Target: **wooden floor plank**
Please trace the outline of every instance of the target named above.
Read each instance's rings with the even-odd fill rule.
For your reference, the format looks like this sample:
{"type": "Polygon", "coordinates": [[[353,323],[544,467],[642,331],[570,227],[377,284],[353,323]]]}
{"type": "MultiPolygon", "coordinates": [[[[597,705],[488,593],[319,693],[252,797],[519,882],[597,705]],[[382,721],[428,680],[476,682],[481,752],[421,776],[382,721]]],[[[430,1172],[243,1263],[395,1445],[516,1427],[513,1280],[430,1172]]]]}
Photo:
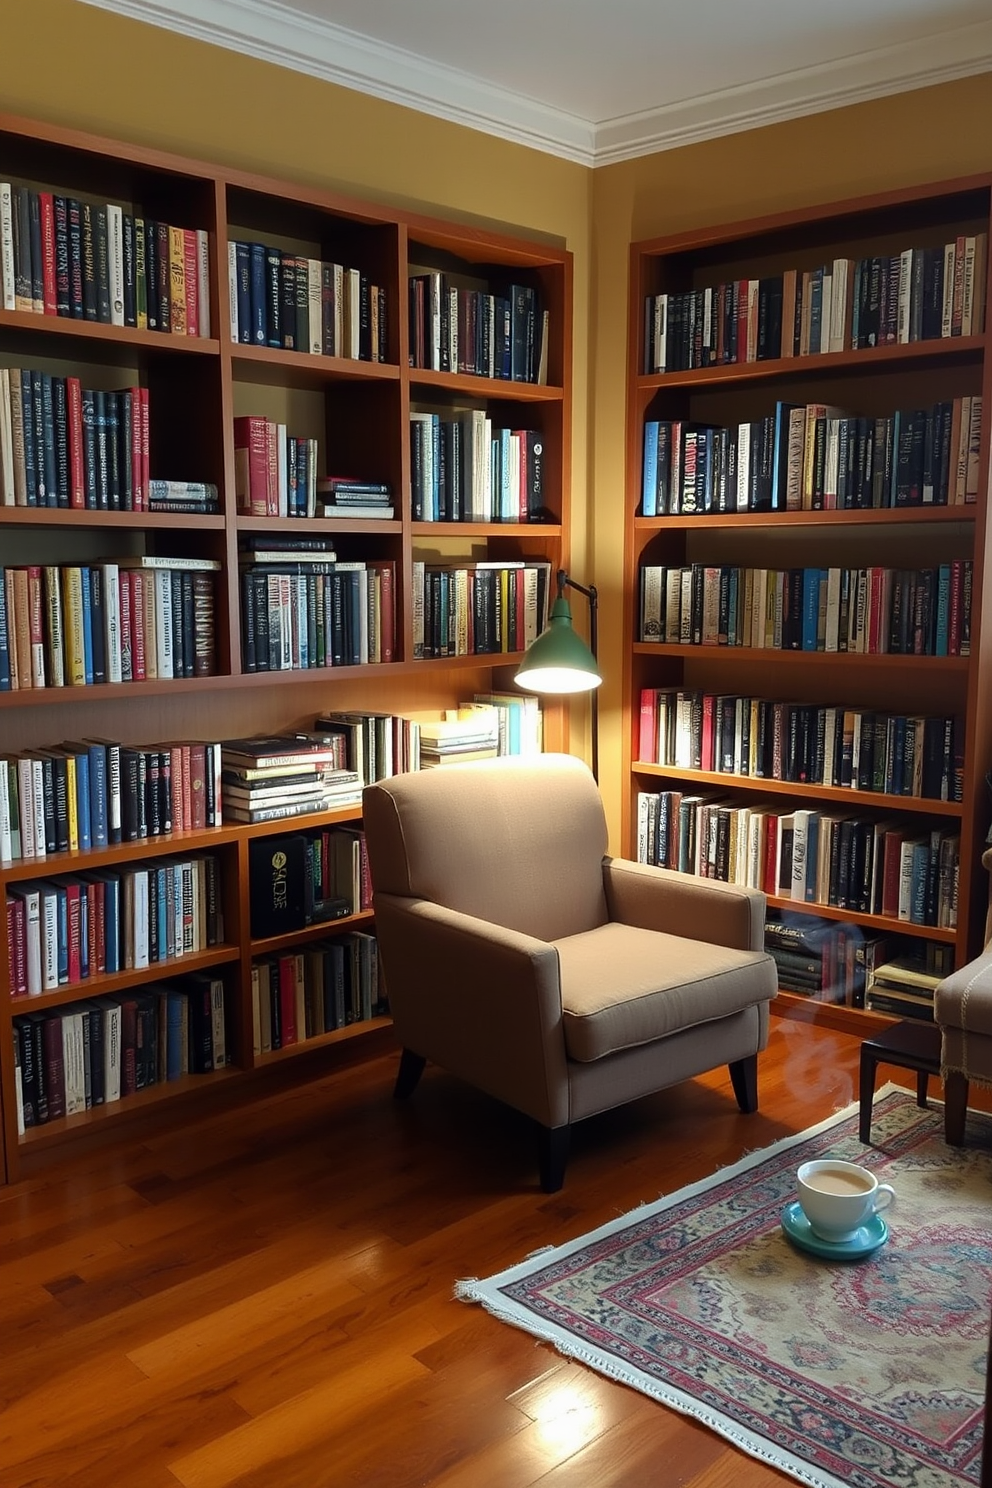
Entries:
{"type": "Polygon", "coordinates": [[[159,1128],[98,1149],[67,1149],[24,1183],[0,1192],[0,1483],[8,1488],[319,1488],[470,1488],[658,1488],[769,1488],[782,1477],[701,1426],[586,1368],[452,1295],[458,1278],[491,1274],[542,1246],[562,1243],[825,1117],[854,1098],[859,1043],[852,1036],[774,1018],[769,1048],[761,1063],[759,1114],[741,1116],[724,1069],[612,1112],[577,1127],[564,1190],[550,1197],[538,1189],[533,1127],[521,1117],[438,1071],[428,1071],[411,1101],[394,1102],[395,1054],[271,1091],[252,1104],[198,1118],[194,1128],[159,1128]]]}

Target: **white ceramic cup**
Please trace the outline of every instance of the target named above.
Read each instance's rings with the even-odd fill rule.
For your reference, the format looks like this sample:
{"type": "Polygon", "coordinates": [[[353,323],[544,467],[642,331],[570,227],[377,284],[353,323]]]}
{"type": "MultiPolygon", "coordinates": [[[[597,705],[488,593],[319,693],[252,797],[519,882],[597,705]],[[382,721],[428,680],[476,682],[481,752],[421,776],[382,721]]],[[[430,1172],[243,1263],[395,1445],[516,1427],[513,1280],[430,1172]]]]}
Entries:
{"type": "Polygon", "coordinates": [[[854,1237],[861,1226],[876,1212],[888,1207],[894,1202],[895,1194],[890,1184],[881,1184],[870,1170],[848,1161],[830,1158],[805,1162],[798,1170],[797,1179],[799,1203],[814,1233],[824,1240],[835,1242],[848,1241],[854,1237]]]}

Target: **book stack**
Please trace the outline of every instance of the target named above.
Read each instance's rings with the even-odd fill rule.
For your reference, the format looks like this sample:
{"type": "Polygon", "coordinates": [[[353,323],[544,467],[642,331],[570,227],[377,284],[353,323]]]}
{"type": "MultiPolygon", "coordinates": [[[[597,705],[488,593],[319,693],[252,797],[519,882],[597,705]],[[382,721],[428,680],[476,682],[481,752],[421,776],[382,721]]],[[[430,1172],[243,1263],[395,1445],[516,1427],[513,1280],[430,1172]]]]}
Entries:
{"type": "Polygon", "coordinates": [[[645,688],[640,692],[639,760],[671,767],[942,800],[961,800],[963,771],[963,720],[958,716],[914,716],[843,707],[792,702],[674,688],[645,688]]]}
{"type": "Polygon", "coordinates": [[[495,706],[479,703],[445,710],[440,713],[423,712],[412,715],[420,727],[420,769],[426,769],[442,765],[494,758],[498,756],[499,716],[495,706]]]}
{"type": "Polygon", "coordinates": [[[551,583],[551,563],[525,560],[489,560],[467,563],[437,563],[415,560],[413,566],[414,656],[428,658],[523,651],[546,625],[551,583]]]}
{"type": "Polygon", "coordinates": [[[640,570],[640,639],[663,644],[747,647],[761,649],[942,656],[970,655],[973,560],[955,559],[935,567],[917,570],[882,568],[796,568],[781,570],[695,563],[675,566],[645,565],[640,570]]]}
{"type": "Polygon", "coordinates": [[[467,409],[451,416],[430,412],[411,412],[411,483],[413,520],[432,521],[526,522],[543,520],[544,440],[540,430],[496,428],[484,409],[467,409]]]}
{"type": "Polygon", "coordinates": [[[395,514],[392,502],[391,488],[387,483],[363,481],[339,476],[319,478],[317,485],[318,516],[339,518],[392,520],[395,514]]]}
{"type": "Polygon", "coordinates": [[[221,742],[221,793],[225,817],[234,821],[257,823],[357,805],[361,798],[361,778],[355,770],[340,765],[341,751],[333,740],[307,735],[283,735],[272,737],[232,739],[221,742]]]}
{"type": "Polygon", "coordinates": [[[779,988],[821,1001],[842,1003],[847,1000],[846,989],[847,949],[862,938],[858,927],[842,925],[808,916],[795,916],[787,919],[767,919],[765,927],[765,949],[775,960],[779,988]]]}
{"type": "MultiPolygon", "coordinates": [[[[867,981],[866,1006],[870,1009],[901,1017],[930,1021],[934,1020],[934,991],[941,980],[951,970],[950,965],[943,965],[930,954],[917,953],[894,957],[874,967],[867,981]]],[[[950,948],[938,947],[934,949],[946,954],[950,948]]]]}
{"type": "Polygon", "coordinates": [[[133,748],[110,740],[88,739],[0,758],[0,864],[23,859],[43,859],[50,853],[82,850],[222,825],[219,743],[179,742],[133,748]]]}
{"type": "Polygon", "coordinates": [[[277,671],[390,662],[395,656],[395,560],[338,561],[330,539],[269,539],[252,540],[240,555],[245,671],[277,671]]]}
{"type": "Polygon", "coordinates": [[[317,440],[288,435],[287,425],[259,416],[242,416],[234,419],[235,471],[235,493],[238,511],[254,516],[313,517],[317,511],[317,440]]]}
{"type": "Polygon", "coordinates": [[[385,289],[370,282],[361,270],[290,253],[272,245],[255,242],[232,241],[228,243],[231,337],[235,343],[274,347],[312,354],[379,362],[388,361],[387,300],[385,289]]]}
{"type": "Polygon", "coordinates": [[[77,376],[62,377],[28,369],[4,368],[0,370],[0,501],[1,505],[95,510],[150,510],[148,455],[149,447],[149,389],[136,386],[116,392],[83,388],[77,376]]]}
{"type": "Polygon", "coordinates": [[[389,1011],[380,973],[377,940],[369,931],[353,931],[335,938],[312,943],[304,950],[258,960],[252,964],[252,990],[255,1054],[265,1054],[377,1016],[389,1011]]]}
{"type": "Polygon", "coordinates": [[[218,488],[215,483],[187,480],[153,479],[148,482],[148,510],[157,511],[206,515],[219,512],[220,508],[218,488]]]}
{"type": "Polygon", "coordinates": [[[544,384],[547,380],[548,312],[540,307],[537,291],[531,286],[511,283],[495,294],[486,286],[461,285],[444,273],[434,270],[409,276],[409,303],[411,363],[414,367],[500,379],[544,384]]]}
{"type": "Polygon", "coordinates": [[[67,985],[77,985],[93,977],[147,967],[201,951],[223,940],[219,868],[214,856],[184,858],[160,858],[151,862],[40,881],[21,881],[10,884],[7,891],[8,963],[13,996],[32,996],[67,985]]]}
{"type": "Polygon", "coordinates": [[[176,334],[208,337],[210,333],[209,242],[206,230],[182,228],[149,219],[121,207],[0,181],[0,286],[3,308],[176,334]]]}
{"type": "Polygon", "coordinates": [[[982,397],[976,394],[878,417],[856,417],[825,403],[801,405],[780,402],[763,418],[726,427],[681,420],[647,420],[644,424],[641,515],[722,514],[744,511],[874,509],[974,503],[978,492],[982,427],[982,397]]]}
{"type": "Polygon", "coordinates": [[[62,1010],[17,1017],[13,1020],[19,1131],[123,1099],[163,1082],[222,1069],[229,1061],[224,984],[219,977],[193,972],[168,984],[150,984],[135,992],[74,1004],[62,1010]]]}
{"type": "Polygon", "coordinates": [[[80,566],[34,566],[0,569],[0,691],[207,676],[215,671],[214,596],[213,572],[221,567],[218,560],[144,555],[80,566]]]}
{"type": "Polygon", "coordinates": [[[789,269],[782,274],[724,282],[712,287],[648,296],[645,302],[645,370],[647,374],[695,369],[714,365],[813,355],[939,338],[980,335],[984,325],[987,233],[960,235],[945,245],[907,248],[893,255],[835,259],[812,270],[789,269]]]}

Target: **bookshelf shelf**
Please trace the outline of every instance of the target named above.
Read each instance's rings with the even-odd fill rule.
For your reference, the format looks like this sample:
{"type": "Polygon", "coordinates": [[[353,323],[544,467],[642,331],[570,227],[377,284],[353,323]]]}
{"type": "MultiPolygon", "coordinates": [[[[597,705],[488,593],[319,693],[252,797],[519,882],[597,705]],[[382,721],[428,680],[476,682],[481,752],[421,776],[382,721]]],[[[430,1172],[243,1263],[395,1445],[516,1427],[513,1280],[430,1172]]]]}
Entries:
{"type": "MultiPolygon", "coordinates": [[[[318,715],[336,712],[421,713],[453,708],[504,683],[521,652],[415,659],[416,563],[440,541],[452,562],[535,560],[553,568],[567,563],[571,426],[571,256],[559,246],[450,223],[397,208],[4,115],[0,117],[0,239],[14,249],[13,215],[34,212],[64,271],[52,298],[52,258],[20,252],[0,290],[0,585],[17,570],[27,574],[31,601],[8,613],[16,667],[0,652],[0,766],[9,773],[13,756],[44,757],[51,805],[52,756],[64,739],[109,739],[155,752],[163,741],[214,741],[313,729],[318,715]],[[120,568],[141,556],[220,562],[197,612],[186,587],[171,596],[171,612],[185,647],[187,614],[198,616],[191,661],[202,664],[201,640],[213,647],[214,675],[165,679],[149,663],[147,680],[59,686],[25,685],[58,677],[54,646],[90,645],[55,625],[69,580],[41,570],[120,568]],[[381,573],[375,638],[393,611],[392,661],[249,672],[252,580],[244,580],[242,554],[280,542],[333,538],[341,574],[381,573]],[[410,411],[420,401],[451,410],[468,402],[515,430],[537,431],[543,444],[542,501],[550,523],[413,523],[410,411]],[[410,366],[410,280],[425,254],[458,261],[491,285],[493,326],[498,285],[525,284],[541,312],[542,371],[552,385],[417,370],[410,366]],[[235,419],[259,419],[285,432],[309,471],[389,484],[394,519],[262,517],[246,498],[235,419]],[[198,483],[216,486],[219,510],[135,510],[138,461],[143,479],[178,483],[162,500],[207,504],[198,483]],[[241,278],[238,243],[279,277],[280,303],[241,278]],[[68,407],[77,378],[82,398],[128,394],[90,425],[68,407]],[[25,386],[2,374],[16,370],[31,379],[32,419],[24,423],[25,386]],[[111,277],[120,269],[123,313],[111,309],[111,277]],[[42,462],[29,479],[27,448],[13,439],[16,430],[42,462]],[[145,446],[133,415],[147,406],[145,446]],[[70,409],[47,418],[48,396],[70,409]],[[298,298],[287,298],[291,263],[298,298]],[[123,247],[113,248],[119,209],[123,247]]],[[[315,1051],[379,1046],[389,1019],[374,1017],[269,1054],[255,1054],[254,958],[310,949],[317,939],[350,936],[354,945],[375,926],[368,912],[267,941],[251,939],[248,872],[252,842],[362,822],[359,805],[251,825],[237,823],[11,862],[0,867],[0,929],[11,953],[0,960],[0,1181],[16,1181],[45,1153],[145,1110],[179,1112],[206,1087],[253,1090],[257,1069],[315,1051]],[[206,952],[20,999],[11,938],[26,884],[114,873],[195,855],[217,859],[225,940],[206,952]],[[197,971],[223,1017],[227,1066],[211,1076],[190,1076],[18,1132],[21,1020],[29,1012],[67,1023],[76,1006],[101,997],[118,1002],[197,971]]],[[[553,704],[544,711],[545,748],[567,748],[567,710],[553,704]]],[[[342,624],[329,596],[321,618],[297,588],[288,603],[315,628],[342,624]]],[[[166,601],[158,592],[141,612],[159,644],[167,633],[166,601]]],[[[93,652],[93,675],[109,675],[113,627],[107,621],[105,667],[93,652]]]]}
{"type": "Polygon", "coordinates": [[[872,946],[919,957],[938,972],[978,951],[988,894],[978,866],[990,814],[984,776],[992,761],[992,699],[980,679],[989,669],[987,532],[992,358],[987,316],[992,178],[983,175],[632,244],[629,281],[625,568],[625,844],[634,855],[764,888],[772,919],[811,916],[842,927],[830,964],[806,997],[783,991],[776,1005],[798,1017],[838,1016],[853,1028],[868,1026],[872,946]],[[755,747],[766,762],[762,776],[676,767],[653,759],[713,762],[717,709],[722,709],[721,759],[755,747]],[[873,791],[844,787],[853,748],[870,756],[873,791]],[[846,872],[862,874],[847,901],[872,905],[871,912],[822,904],[846,872]],[[806,894],[793,890],[792,848],[813,830],[807,859],[797,859],[806,894]],[[901,875],[913,918],[892,913],[901,875]],[[719,645],[719,637],[761,639],[766,645],[719,645]],[[936,788],[920,795],[919,761],[936,788]],[[827,784],[798,783],[798,769],[827,784]],[[674,841],[671,811],[682,812],[674,841]]]}

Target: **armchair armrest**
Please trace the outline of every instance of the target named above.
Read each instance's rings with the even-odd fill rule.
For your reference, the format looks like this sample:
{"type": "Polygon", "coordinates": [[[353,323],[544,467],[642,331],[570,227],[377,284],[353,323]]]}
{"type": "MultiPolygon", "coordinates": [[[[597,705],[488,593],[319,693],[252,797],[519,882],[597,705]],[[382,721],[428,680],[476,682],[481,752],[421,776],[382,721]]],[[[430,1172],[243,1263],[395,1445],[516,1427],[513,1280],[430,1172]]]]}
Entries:
{"type": "Polygon", "coordinates": [[[944,1029],[953,1028],[968,1034],[976,1034],[992,1038],[992,947],[988,947],[980,955],[948,975],[937,985],[934,995],[935,1021],[944,1029]]]}
{"type": "Polygon", "coordinates": [[[404,1046],[451,1071],[550,1127],[568,1122],[568,1082],[563,1034],[558,952],[544,941],[420,899],[377,893],[375,898],[376,928],[394,1027],[404,1046]]]}
{"type": "Polygon", "coordinates": [[[637,862],[607,857],[603,862],[604,886],[611,920],[643,928],[745,951],[763,951],[766,895],[759,891],[637,862]]]}

